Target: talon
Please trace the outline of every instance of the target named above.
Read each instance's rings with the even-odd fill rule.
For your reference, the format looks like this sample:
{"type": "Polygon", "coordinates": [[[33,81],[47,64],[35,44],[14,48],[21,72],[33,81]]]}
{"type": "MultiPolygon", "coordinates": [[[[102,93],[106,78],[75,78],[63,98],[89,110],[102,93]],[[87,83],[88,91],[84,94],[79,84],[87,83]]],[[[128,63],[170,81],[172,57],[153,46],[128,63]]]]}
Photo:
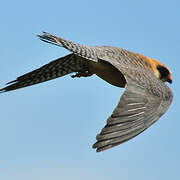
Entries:
{"type": "Polygon", "coordinates": [[[80,78],[81,77],[79,73],[77,73],[73,75],[70,76],[73,78],[77,77],[80,78]]]}
{"type": "Polygon", "coordinates": [[[92,75],[94,74],[88,71],[83,71],[85,72],[78,72],[75,74],[70,76],[73,78],[78,77],[78,78],[83,77],[87,77],[92,75]]]}

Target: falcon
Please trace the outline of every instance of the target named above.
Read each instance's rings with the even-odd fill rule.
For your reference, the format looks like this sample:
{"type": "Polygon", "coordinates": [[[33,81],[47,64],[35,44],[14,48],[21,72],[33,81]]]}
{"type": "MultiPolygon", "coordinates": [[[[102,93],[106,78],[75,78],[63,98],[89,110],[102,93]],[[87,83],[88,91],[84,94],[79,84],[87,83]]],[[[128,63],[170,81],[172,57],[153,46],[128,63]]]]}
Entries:
{"type": "Polygon", "coordinates": [[[71,54],[65,56],[57,59],[33,71],[19,77],[15,80],[8,83],[8,85],[0,90],[1,93],[22,88],[47,81],[56,78],[73,73],[72,78],[79,77],[87,77],[95,74],[99,77],[112,85],[125,89],[124,93],[123,93],[117,106],[112,113],[112,114],[107,120],[107,124],[96,137],[97,140],[93,147],[98,152],[111,148],[129,140],[141,133],[158,120],[168,109],[173,99],[173,94],[169,87],[164,83],[167,82],[172,83],[172,79],[171,72],[166,65],[156,60],[137,53],[131,52],[127,50],[115,47],[105,46],[97,46],[87,47],[55,36],[45,32],[41,35],[36,35],[43,41],[55,45],[63,47],[71,51],[71,54]]]}

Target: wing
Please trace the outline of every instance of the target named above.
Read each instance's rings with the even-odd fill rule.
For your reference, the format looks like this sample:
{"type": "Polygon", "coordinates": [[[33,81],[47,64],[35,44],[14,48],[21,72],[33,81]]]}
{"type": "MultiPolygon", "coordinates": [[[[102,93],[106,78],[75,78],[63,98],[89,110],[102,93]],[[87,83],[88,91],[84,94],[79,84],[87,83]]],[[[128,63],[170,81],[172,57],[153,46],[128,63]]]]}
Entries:
{"type": "Polygon", "coordinates": [[[84,46],[77,43],[72,42],[59,37],[58,37],[46,32],[45,32],[41,35],[37,35],[40,39],[41,40],[48,43],[59,46],[63,47],[67,49],[73,53],[78,55],[79,56],[80,56],[89,60],[91,60],[97,62],[97,59],[96,50],[90,47],[84,46]]]}
{"type": "Polygon", "coordinates": [[[160,118],[166,111],[171,103],[173,95],[170,89],[163,83],[159,80],[152,74],[149,72],[142,72],[144,71],[139,72],[136,70],[132,70],[130,73],[128,68],[124,72],[127,83],[125,91],[121,97],[119,103],[115,109],[112,114],[108,119],[106,125],[96,137],[97,141],[93,146],[93,148],[97,148],[97,152],[105,150],[120,144],[136,136],[142,132],[150,126],[160,118]],[[145,76],[137,81],[138,74],[145,76]],[[136,75],[133,73],[136,72],[136,75]]]}
{"type": "Polygon", "coordinates": [[[41,35],[37,35],[40,39],[41,40],[48,43],[66,48],[67,49],[73,53],[84,58],[92,61],[97,62],[100,60],[103,60],[108,62],[112,64],[117,63],[123,65],[121,66],[125,66],[129,65],[135,67],[139,67],[146,68],[150,69],[151,67],[147,62],[145,59],[149,59],[144,56],[140,55],[136,53],[131,52],[124,49],[115,47],[107,46],[95,46],[89,47],[78,44],[53,35],[49,33],[45,32],[41,35]]]}
{"type": "Polygon", "coordinates": [[[11,84],[1,89],[0,88],[0,93],[17,89],[29,86],[40,83],[56,78],[66,75],[70,73],[77,72],[86,69],[87,67],[86,63],[79,60],[74,54],[71,54],[53,61],[33,71],[19,77],[15,80],[8,83],[6,84],[11,84]]]}

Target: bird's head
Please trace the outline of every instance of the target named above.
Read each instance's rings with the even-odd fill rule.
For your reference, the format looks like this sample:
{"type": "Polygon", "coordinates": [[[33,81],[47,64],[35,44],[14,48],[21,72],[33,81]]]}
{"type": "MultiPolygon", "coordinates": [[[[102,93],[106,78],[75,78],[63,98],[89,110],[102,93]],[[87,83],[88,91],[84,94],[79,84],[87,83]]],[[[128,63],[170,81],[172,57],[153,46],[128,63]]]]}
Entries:
{"type": "Polygon", "coordinates": [[[159,61],[156,60],[145,56],[140,54],[136,53],[136,57],[137,55],[139,59],[143,60],[146,64],[147,67],[150,68],[153,73],[156,77],[164,82],[167,82],[172,83],[172,77],[171,73],[172,74],[168,67],[159,61]]]}
{"type": "Polygon", "coordinates": [[[153,63],[153,69],[154,73],[156,76],[158,78],[164,82],[172,83],[172,74],[168,67],[162,63],[156,60],[152,59],[153,63]]]}

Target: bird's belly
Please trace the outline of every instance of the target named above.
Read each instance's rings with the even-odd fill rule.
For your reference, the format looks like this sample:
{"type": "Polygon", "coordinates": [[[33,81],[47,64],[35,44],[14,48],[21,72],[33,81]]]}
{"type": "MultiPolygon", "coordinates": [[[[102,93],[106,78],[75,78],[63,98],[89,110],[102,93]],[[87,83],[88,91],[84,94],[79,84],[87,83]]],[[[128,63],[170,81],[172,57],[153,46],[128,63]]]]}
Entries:
{"type": "Polygon", "coordinates": [[[112,65],[110,63],[106,64],[104,64],[93,62],[92,61],[88,63],[89,65],[90,72],[91,72],[112,85],[119,87],[125,87],[126,81],[122,73],[112,65]]]}

